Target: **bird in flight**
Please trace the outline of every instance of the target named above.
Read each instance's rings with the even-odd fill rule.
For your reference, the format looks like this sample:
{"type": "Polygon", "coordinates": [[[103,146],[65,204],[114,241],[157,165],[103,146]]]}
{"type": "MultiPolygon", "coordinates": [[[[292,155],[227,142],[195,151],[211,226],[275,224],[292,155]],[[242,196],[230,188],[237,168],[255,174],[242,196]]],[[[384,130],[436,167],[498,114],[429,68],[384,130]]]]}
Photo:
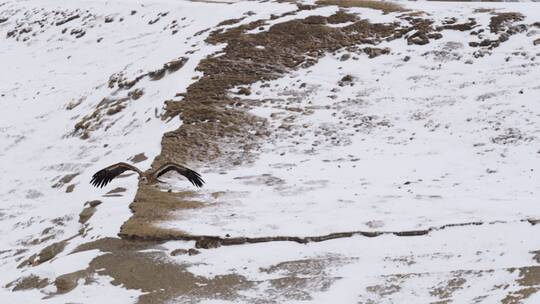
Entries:
{"type": "Polygon", "coordinates": [[[133,171],[139,174],[139,180],[148,184],[155,184],[159,182],[158,178],[166,173],[170,171],[174,171],[184,176],[196,187],[203,187],[204,182],[199,173],[196,172],[184,166],[175,163],[169,162],[163,165],[156,170],[151,170],[144,172],[132,165],[122,162],[107,167],[95,173],[91,179],[90,183],[96,187],[102,188],[125,171],[133,171]]]}

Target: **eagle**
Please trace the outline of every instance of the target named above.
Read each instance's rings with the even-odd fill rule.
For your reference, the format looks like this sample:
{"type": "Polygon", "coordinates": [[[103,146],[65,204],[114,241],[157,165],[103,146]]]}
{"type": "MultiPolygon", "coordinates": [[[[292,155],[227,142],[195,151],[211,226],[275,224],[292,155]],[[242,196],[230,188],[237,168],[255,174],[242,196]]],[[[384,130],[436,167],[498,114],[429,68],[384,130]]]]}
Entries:
{"type": "Polygon", "coordinates": [[[156,184],[157,182],[161,182],[158,178],[170,171],[174,171],[184,176],[195,186],[199,188],[203,186],[204,182],[199,173],[196,172],[184,166],[171,162],[169,162],[163,165],[156,170],[151,170],[144,172],[140,170],[136,167],[127,163],[119,162],[102,169],[94,174],[90,182],[90,183],[96,187],[102,188],[125,171],[133,171],[139,174],[139,180],[148,184],[156,184]]]}

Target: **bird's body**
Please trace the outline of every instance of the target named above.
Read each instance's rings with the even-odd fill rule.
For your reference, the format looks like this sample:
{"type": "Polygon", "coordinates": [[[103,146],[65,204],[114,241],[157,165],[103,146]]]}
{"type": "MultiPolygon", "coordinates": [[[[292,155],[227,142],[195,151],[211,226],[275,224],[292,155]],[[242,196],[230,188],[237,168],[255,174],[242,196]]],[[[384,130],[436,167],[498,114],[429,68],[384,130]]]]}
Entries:
{"type": "Polygon", "coordinates": [[[144,172],[132,165],[122,162],[115,164],[107,167],[99,171],[94,174],[90,183],[97,187],[102,187],[108,184],[113,179],[117,177],[125,171],[133,171],[139,174],[139,181],[149,184],[154,184],[161,182],[158,178],[166,173],[170,171],[174,171],[184,176],[196,187],[202,187],[204,183],[199,173],[196,172],[184,166],[170,162],[163,165],[156,170],[149,170],[144,172]]]}

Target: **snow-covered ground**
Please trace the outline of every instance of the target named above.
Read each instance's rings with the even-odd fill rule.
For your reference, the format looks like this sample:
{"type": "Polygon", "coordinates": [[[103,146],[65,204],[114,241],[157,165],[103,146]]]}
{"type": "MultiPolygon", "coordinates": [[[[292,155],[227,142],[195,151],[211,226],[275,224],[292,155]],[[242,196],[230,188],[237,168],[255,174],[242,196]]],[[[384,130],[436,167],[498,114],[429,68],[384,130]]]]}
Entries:
{"type": "MultiPolygon", "coordinates": [[[[169,219],[153,225],[194,235],[229,237],[314,236],[353,231],[398,232],[444,227],[474,222],[480,224],[450,227],[414,237],[383,235],[372,238],[357,236],[310,244],[275,242],[218,247],[193,255],[168,256],[172,250],[193,247],[193,242],[169,241],[142,252],[161,254],[156,261],[182,265],[197,278],[213,279],[235,274],[250,284],[224,287],[238,290],[234,298],[218,292],[200,297],[195,293],[170,293],[158,303],[330,302],[341,303],[421,303],[449,301],[455,303],[537,303],[540,286],[538,226],[532,225],[540,216],[540,126],[540,46],[532,43],[539,38],[540,5],[529,3],[440,3],[410,2],[402,5],[423,12],[438,25],[453,16],[459,24],[473,17],[488,32],[492,11],[477,8],[494,8],[496,12],[520,12],[526,19],[516,23],[531,25],[482,57],[474,55],[479,49],[468,44],[476,39],[467,31],[442,30],[442,38],[425,45],[408,45],[405,39],[392,40],[376,46],[390,48],[390,54],[370,58],[342,50],[324,55],[315,65],[294,71],[279,79],[251,84],[252,113],[269,120],[271,133],[251,165],[220,172],[200,167],[207,186],[198,192],[207,207],[178,211],[169,219]]],[[[136,176],[118,179],[103,189],[92,188],[88,183],[93,172],[111,163],[131,160],[145,170],[159,153],[162,134],[178,127],[182,121],[161,119],[165,100],[173,100],[201,75],[195,69],[200,61],[224,47],[204,43],[209,30],[225,20],[244,17],[242,24],[296,10],[292,3],[225,1],[233,4],[165,0],[147,1],[42,1],[32,0],[0,2],[0,236],[0,299],[7,303],[99,303],[114,297],[115,303],[144,302],[137,297],[155,292],[126,285],[113,274],[94,275],[92,282],[81,282],[70,292],[58,295],[54,279],[86,268],[94,259],[106,253],[97,249],[71,253],[79,245],[116,235],[131,213],[128,207],[136,193],[136,176]],[[120,88],[118,83],[155,71],[176,60],[186,60],[181,68],[159,77],[144,76],[130,88],[120,88]],[[13,291],[14,282],[30,275],[49,280],[42,287],[13,291]],[[78,216],[93,200],[102,200],[87,223],[78,216]],[[44,247],[66,246],[43,262],[44,247]]],[[[267,31],[271,25],[311,15],[330,16],[339,9],[331,5],[271,20],[251,33],[267,31]]],[[[348,11],[374,22],[393,22],[401,14],[351,7],[348,11]]],[[[173,191],[185,191],[188,183],[169,178],[173,191]]]]}
{"type": "MultiPolygon", "coordinates": [[[[95,189],[89,183],[92,174],[104,166],[144,153],[146,159],[136,165],[145,170],[159,152],[162,133],[179,127],[179,119],[164,121],[160,118],[165,100],[174,99],[176,93],[183,91],[198,73],[193,70],[201,59],[217,51],[220,47],[204,47],[205,36],[196,33],[215,26],[221,21],[237,17],[250,10],[257,11],[261,14],[254,18],[266,18],[273,13],[279,13],[294,9],[294,5],[248,4],[238,6],[180,1],[16,1],[8,1],[0,5],[0,19],[7,18],[0,26],[0,58],[2,69],[0,76],[0,177],[0,269],[2,286],[25,275],[34,274],[53,280],[57,276],[81,269],[100,252],[88,252],[67,256],[76,246],[90,240],[116,235],[121,225],[130,215],[129,205],[136,191],[136,176],[116,180],[113,188],[95,189]],[[183,57],[188,59],[181,69],[158,80],[143,78],[128,90],[108,86],[110,75],[121,73],[129,80],[147,72],[159,69],[166,63],[183,57]],[[63,252],[50,262],[27,269],[16,269],[23,260],[39,252],[48,245],[74,236],[63,252]],[[93,114],[104,99],[99,120],[93,120],[88,139],[81,139],[80,133],[74,133],[75,125],[85,117],[93,114]],[[83,235],[78,234],[83,225],[79,221],[79,214],[86,207],[84,202],[98,200],[103,202],[89,221],[83,235]],[[108,107],[137,89],[145,92],[139,99],[128,98],[120,112],[107,114],[108,107]],[[125,189],[119,196],[102,197],[116,186],[125,189]],[[80,39],[70,32],[79,28],[86,32],[80,39]],[[7,38],[7,33],[20,24],[15,36],[7,38]],[[72,16],[80,16],[61,25],[72,16]]],[[[13,295],[27,301],[31,296],[37,303],[44,295],[34,290],[33,295],[9,293],[2,288],[0,298],[7,303],[13,295]]],[[[54,298],[50,301],[80,301],[79,295],[71,294],[61,300],[54,298]]]]}
{"type": "MultiPolygon", "coordinates": [[[[404,40],[395,40],[377,46],[390,48],[392,54],[369,58],[364,54],[341,62],[343,55],[352,56],[347,50],[327,55],[315,65],[274,81],[254,84],[251,88],[255,99],[266,101],[252,111],[274,123],[276,137],[266,144],[254,165],[223,173],[206,173],[209,207],[179,212],[178,220],[164,223],[164,227],[176,227],[193,234],[244,236],[283,235],[317,235],[342,231],[369,230],[386,230],[395,231],[434,227],[452,223],[506,221],[512,222],[539,217],[540,173],[536,165],[540,159],[540,64],[537,60],[539,49],[531,42],[540,36],[539,29],[532,29],[512,37],[489,55],[477,59],[472,55],[478,49],[468,46],[472,36],[457,31],[442,31],[443,38],[424,46],[410,45],[404,40]],[[353,80],[341,86],[339,81],[348,74],[353,80]],[[226,191],[222,196],[210,194],[226,191]]],[[[438,23],[449,16],[464,21],[471,17],[488,24],[490,14],[473,12],[474,8],[438,9],[437,3],[430,12],[438,23]]],[[[530,23],[540,19],[540,11],[527,16],[530,23]]],[[[360,15],[366,9],[356,9],[360,15]]]]}

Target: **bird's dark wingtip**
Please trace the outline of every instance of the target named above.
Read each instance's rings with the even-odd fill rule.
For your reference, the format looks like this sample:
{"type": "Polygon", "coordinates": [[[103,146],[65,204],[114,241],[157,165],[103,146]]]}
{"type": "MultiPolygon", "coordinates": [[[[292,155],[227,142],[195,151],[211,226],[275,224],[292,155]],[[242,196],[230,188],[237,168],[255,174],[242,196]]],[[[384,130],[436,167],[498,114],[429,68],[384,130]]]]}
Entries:
{"type": "Polygon", "coordinates": [[[198,188],[202,188],[204,184],[204,180],[203,180],[198,172],[191,170],[190,174],[189,179],[192,184],[198,188]]]}
{"type": "Polygon", "coordinates": [[[91,180],[90,183],[94,186],[98,188],[103,188],[109,182],[108,178],[103,170],[100,170],[93,175],[91,180]]]}

